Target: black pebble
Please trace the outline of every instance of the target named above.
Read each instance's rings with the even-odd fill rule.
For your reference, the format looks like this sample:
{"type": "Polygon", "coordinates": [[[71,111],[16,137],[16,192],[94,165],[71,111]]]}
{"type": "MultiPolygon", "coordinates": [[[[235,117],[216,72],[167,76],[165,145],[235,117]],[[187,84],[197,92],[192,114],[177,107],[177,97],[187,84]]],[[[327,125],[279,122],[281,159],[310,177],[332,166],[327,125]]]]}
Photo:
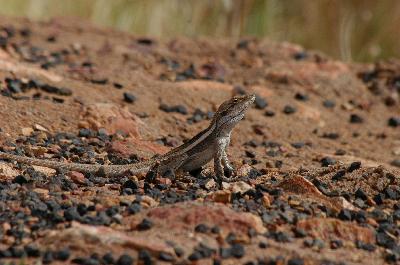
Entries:
{"type": "Polygon", "coordinates": [[[271,110],[266,110],[268,111],[265,111],[264,115],[268,117],[272,117],[275,116],[275,112],[271,110]]]}
{"type": "Polygon", "coordinates": [[[361,198],[359,199],[366,200],[368,198],[367,194],[360,188],[356,190],[355,195],[356,198],[361,198]]]}
{"type": "Polygon", "coordinates": [[[334,140],[339,138],[341,136],[337,133],[331,132],[329,133],[325,133],[321,136],[324,138],[330,139],[334,140]]]}
{"type": "Polygon", "coordinates": [[[334,101],[330,100],[327,100],[323,101],[323,106],[327,108],[334,108],[336,104],[334,101]]]}
{"type": "Polygon", "coordinates": [[[305,146],[305,143],[303,142],[293,142],[295,143],[291,143],[291,146],[297,149],[299,149],[305,146]]]}
{"type": "Polygon", "coordinates": [[[115,82],[114,84],[113,82],[113,86],[118,89],[122,89],[123,87],[123,85],[119,83],[115,82]]]}
{"type": "Polygon", "coordinates": [[[197,251],[194,251],[193,253],[189,255],[188,259],[191,261],[193,261],[200,260],[202,257],[201,253],[197,251]]]}
{"type": "Polygon", "coordinates": [[[139,187],[137,182],[130,179],[125,182],[124,183],[122,186],[123,189],[128,188],[132,189],[133,190],[137,190],[139,187]]]}
{"type": "Polygon", "coordinates": [[[100,79],[91,79],[90,81],[94,84],[104,85],[108,83],[108,79],[106,78],[102,78],[104,79],[98,78],[100,79]]]}
{"type": "Polygon", "coordinates": [[[53,253],[50,251],[45,251],[43,255],[43,256],[42,260],[43,264],[49,264],[54,260],[53,253]]]}
{"type": "Polygon", "coordinates": [[[167,253],[163,252],[162,251],[159,255],[159,260],[170,262],[174,261],[174,257],[171,255],[167,253]]]}
{"type": "Polygon", "coordinates": [[[352,162],[347,170],[348,172],[352,172],[360,168],[361,166],[361,162],[359,161],[354,161],[356,162],[352,162]]]}
{"type": "Polygon", "coordinates": [[[126,92],[123,93],[124,101],[129,103],[133,103],[136,101],[136,97],[133,94],[126,92]]]}
{"type": "Polygon", "coordinates": [[[400,117],[393,117],[389,118],[388,122],[388,126],[395,127],[396,127],[400,126],[400,117]]]}
{"type": "Polygon", "coordinates": [[[16,183],[21,185],[24,184],[28,183],[28,179],[24,176],[23,175],[19,175],[17,176],[13,179],[13,183],[16,183]]]}
{"type": "Polygon", "coordinates": [[[383,204],[385,198],[385,194],[383,193],[379,193],[374,196],[374,201],[375,201],[377,205],[379,205],[383,204]]]}
{"type": "Polygon", "coordinates": [[[256,95],[255,102],[254,102],[257,109],[263,109],[268,106],[268,105],[267,101],[258,95],[256,95]]]}
{"type": "Polygon", "coordinates": [[[182,257],[184,254],[184,250],[182,248],[178,247],[175,246],[174,249],[175,254],[179,257],[182,257]]]}
{"type": "Polygon", "coordinates": [[[351,114],[350,117],[350,123],[363,123],[364,121],[364,119],[360,116],[357,114],[351,114]]]}
{"type": "Polygon", "coordinates": [[[342,209],[339,214],[338,217],[340,219],[346,221],[351,221],[351,212],[347,209],[342,209]]]}
{"type": "Polygon", "coordinates": [[[338,181],[342,180],[346,173],[346,171],[344,170],[340,170],[338,171],[333,175],[332,180],[337,181],[338,181]]]}
{"type": "Polygon", "coordinates": [[[203,224],[198,224],[195,228],[195,232],[202,233],[207,233],[211,230],[210,229],[207,225],[203,224]]]}
{"type": "Polygon", "coordinates": [[[394,159],[396,160],[392,160],[390,164],[393,166],[398,167],[400,167],[400,159],[394,159]]]}
{"type": "Polygon", "coordinates": [[[245,250],[243,246],[243,245],[235,243],[236,244],[233,244],[230,250],[232,256],[236,258],[240,258],[244,256],[245,254],[245,250]]]}
{"type": "Polygon", "coordinates": [[[39,248],[35,245],[29,244],[31,245],[27,245],[24,247],[26,254],[30,257],[39,257],[41,254],[41,252],[39,248]]]}
{"type": "Polygon", "coordinates": [[[376,235],[376,240],[377,244],[386,248],[390,249],[396,246],[396,240],[384,232],[378,232],[376,235]]]}
{"type": "Polygon", "coordinates": [[[159,109],[164,111],[165,112],[169,113],[170,112],[176,112],[184,115],[188,114],[188,112],[185,106],[181,105],[171,106],[169,106],[163,103],[159,106],[159,109]]]}
{"type": "Polygon", "coordinates": [[[133,203],[130,205],[129,206],[127,209],[130,215],[131,214],[135,214],[139,212],[140,212],[141,208],[141,205],[140,204],[135,202],[136,203],[133,203]]]}
{"type": "Polygon", "coordinates": [[[330,165],[334,165],[336,162],[336,160],[330,157],[325,157],[321,159],[321,165],[322,167],[326,167],[330,165]]]}
{"type": "Polygon", "coordinates": [[[81,216],[80,215],[75,207],[71,207],[67,209],[64,212],[64,218],[68,221],[76,220],[80,220],[81,216]]]}
{"type": "Polygon", "coordinates": [[[307,101],[309,100],[309,96],[306,94],[300,93],[296,93],[295,95],[295,99],[301,101],[307,101]]]}
{"type": "Polygon", "coordinates": [[[148,265],[153,264],[152,261],[150,253],[146,250],[142,249],[143,250],[140,250],[138,255],[138,259],[143,262],[144,265],[148,265]]]}
{"type": "Polygon", "coordinates": [[[155,42],[152,39],[148,38],[140,38],[135,41],[139,44],[148,46],[153,44],[155,42]]]}
{"type": "Polygon", "coordinates": [[[376,246],[372,244],[363,242],[358,240],[356,242],[356,247],[360,249],[367,250],[365,251],[373,252],[376,248],[376,246]]]}
{"type": "Polygon", "coordinates": [[[284,113],[287,114],[292,114],[296,112],[297,110],[294,106],[288,105],[286,105],[283,110],[284,113]]]}
{"type": "Polygon", "coordinates": [[[290,265],[304,265],[304,260],[300,258],[293,258],[289,259],[289,260],[287,264],[290,265]]]}
{"type": "Polygon", "coordinates": [[[268,247],[268,244],[265,242],[259,242],[258,246],[260,246],[258,247],[264,249],[268,247]]]}
{"type": "Polygon", "coordinates": [[[138,229],[141,231],[147,230],[151,229],[153,225],[152,221],[146,218],[145,217],[139,225],[138,223],[138,229]]]}
{"type": "Polygon", "coordinates": [[[64,249],[54,252],[54,255],[55,259],[59,260],[64,261],[68,260],[70,256],[70,250],[68,248],[64,248],[64,249]]]}
{"type": "Polygon", "coordinates": [[[305,51],[299,51],[301,52],[296,52],[293,56],[293,58],[297,61],[303,60],[307,58],[308,57],[308,53],[305,51]]]}
{"type": "Polygon", "coordinates": [[[116,263],[118,265],[132,265],[134,261],[134,260],[131,256],[127,254],[124,254],[120,256],[116,263]]]}

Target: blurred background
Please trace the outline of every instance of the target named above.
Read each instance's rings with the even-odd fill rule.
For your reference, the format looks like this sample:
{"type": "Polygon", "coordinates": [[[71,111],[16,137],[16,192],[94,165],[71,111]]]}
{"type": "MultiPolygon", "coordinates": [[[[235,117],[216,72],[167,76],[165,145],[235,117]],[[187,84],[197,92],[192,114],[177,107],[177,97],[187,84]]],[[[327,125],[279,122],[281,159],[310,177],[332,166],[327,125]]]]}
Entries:
{"type": "Polygon", "coordinates": [[[306,0],[0,0],[0,15],[15,16],[24,16],[34,19],[47,19],[57,16],[75,16],[87,19],[99,25],[112,27],[140,35],[148,35],[166,39],[182,35],[191,37],[202,36],[239,38],[246,36],[266,37],[278,41],[288,41],[300,44],[309,49],[320,50],[333,57],[347,61],[368,62],[400,56],[400,0],[320,0],[316,1],[306,0]]]}

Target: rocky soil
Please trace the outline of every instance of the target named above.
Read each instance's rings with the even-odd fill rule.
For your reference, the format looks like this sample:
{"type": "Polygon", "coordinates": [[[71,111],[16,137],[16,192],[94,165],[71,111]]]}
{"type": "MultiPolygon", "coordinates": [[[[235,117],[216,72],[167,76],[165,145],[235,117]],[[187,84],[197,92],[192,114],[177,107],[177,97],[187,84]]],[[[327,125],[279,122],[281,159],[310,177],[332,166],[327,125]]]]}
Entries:
{"type": "Polygon", "coordinates": [[[81,21],[59,19],[45,22],[0,18],[0,150],[21,155],[68,162],[114,164],[133,163],[163,153],[187,140],[206,127],[219,104],[235,94],[256,93],[257,99],[254,106],[233,132],[229,154],[241,181],[220,184],[213,179],[212,163],[199,172],[153,177],[143,175],[115,178],[54,170],[0,160],[0,264],[247,264],[400,264],[400,62],[395,60],[368,65],[349,64],[333,60],[318,52],[308,51],[296,45],[249,38],[241,41],[181,38],[164,41],[95,27],[81,21]]]}

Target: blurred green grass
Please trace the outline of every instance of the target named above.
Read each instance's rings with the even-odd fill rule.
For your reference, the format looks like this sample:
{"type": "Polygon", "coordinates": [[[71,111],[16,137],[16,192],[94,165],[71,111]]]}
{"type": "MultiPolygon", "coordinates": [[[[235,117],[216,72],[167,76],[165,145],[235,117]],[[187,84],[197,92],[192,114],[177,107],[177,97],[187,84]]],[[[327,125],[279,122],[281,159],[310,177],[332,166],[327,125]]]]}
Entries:
{"type": "Polygon", "coordinates": [[[24,16],[35,19],[46,19],[57,16],[78,16],[89,20],[97,24],[113,27],[140,35],[148,35],[163,38],[169,38],[182,35],[192,37],[198,36],[229,37],[236,39],[246,36],[266,37],[275,40],[299,43],[309,49],[321,50],[333,57],[347,61],[372,61],[400,56],[400,1],[396,0],[241,0],[0,0],[0,15],[17,16],[24,16]]]}

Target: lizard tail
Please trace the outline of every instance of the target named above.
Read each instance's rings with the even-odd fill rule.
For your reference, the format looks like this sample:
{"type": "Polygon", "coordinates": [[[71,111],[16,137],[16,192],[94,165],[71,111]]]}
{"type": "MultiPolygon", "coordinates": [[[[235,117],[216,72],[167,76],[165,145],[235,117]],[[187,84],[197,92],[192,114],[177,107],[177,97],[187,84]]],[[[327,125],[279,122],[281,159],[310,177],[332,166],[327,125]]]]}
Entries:
{"type": "Polygon", "coordinates": [[[138,174],[136,173],[144,172],[149,169],[151,165],[151,161],[141,162],[129,165],[110,165],[88,164],[70,163],[58,162],[60,161],[45,160],[34,158],[27,157],[0,152],[0,159],[5,159],[12,160],[16,161],[20,163],[32,165],[41,166],[58,170],[71,171],[77,171],[83,173],[98,173],[105,176],[119,176],[129,174],[138,174]]]}

